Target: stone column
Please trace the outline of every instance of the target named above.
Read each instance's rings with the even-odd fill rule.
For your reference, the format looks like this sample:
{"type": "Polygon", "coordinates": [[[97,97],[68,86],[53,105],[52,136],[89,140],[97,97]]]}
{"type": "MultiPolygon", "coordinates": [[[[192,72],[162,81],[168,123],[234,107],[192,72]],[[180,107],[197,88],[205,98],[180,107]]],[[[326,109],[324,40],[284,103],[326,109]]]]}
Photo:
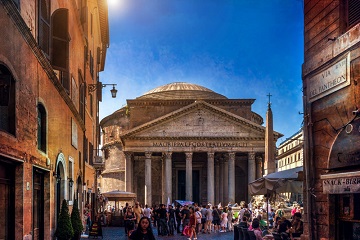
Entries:
{"type": "Polygon", "coordinates": [[[226,206],[228,203],[229,185],[229,170],[229,163],[227,157],[227,155],[224,159],[223,172],[223,199],[222,206],[226,206]]]}
{"type": "Polygon", "coordinates": [[[171,204],[172,200],[172,152],[166,152],[165,154],[164,152],[165,160],[165,202],[163,203],[167,203],[167,200],[169,197],[170,201],[171,204]]]}
{"type": "Polygon", "coordinates": [[[133,192],[133,186],[132,188],[133,180],[133,168],[132,159],[133,153],[131,152],[124,152],[126,161],[125,164],[126,168],[125,173],[125,191],[129,192],[133,192]]]}
{"type": "Polygon", "coordinates": [[[256,179],[261,178],[263,174],[262,173],[262,159],[259,155],[257,158],[256,156],[256,179]]]}
{"type": "MultiPolygon", "coordinates": [[[[248,155],[248,183],[253,182],[256,178],[256,172],[255,157],[255,153],[253,152],[249,152],[248,155]]],[[[248,199],[249,201],[251,197],[249,193],[248,195],[248,199]]]]}
{"type": "Polygon", "coordinates": [[[217,204],[220,202],[223,204],[224,200],[224,170],[223,172],[224,166],[224,160],[221,156],[219,159],[219,202],[217,204]]]}
{"type": "Polygon", "coordinates": [[[214,203],[210,203],[214,205],[219,203],[220,201],[220,169],[219,160],[217,160],[215,166],[215,188],[216,192],[215,195],[215,201],[214,203]]]}
{"type": "Polygon", "coordinates": [[[214,153],[210,152],[208,152],[208,156],[207,171],[207,198],[208,202],[209,202],[214,205],[214,199],[215,201],[214,194],[214,188],[215,190],[214,181],[214,153]]]}
{"type": "Polygon", "coordinates": [[[147,204],[150,206],[152,206],[152,196],[151,171],[151,161],[152,153],[150,152],[145,152],[145,199],[145,204],[147,204]]]}
{"type": "Polygon", "coordinates": [[[192,159],[193,153],[191,152],[187,152],[186,155],[186,200],[192,201],[193,194],[192,191],[192,159]]]}
{"type": "Polygon", "coordinates": [[[228,184],[229,188],[228,193],[228,201],[232,203],[233,205],[235,202],[235,154],[236,153],[232,152],[230,153],[229,154],[228,174],[228,184]]]}

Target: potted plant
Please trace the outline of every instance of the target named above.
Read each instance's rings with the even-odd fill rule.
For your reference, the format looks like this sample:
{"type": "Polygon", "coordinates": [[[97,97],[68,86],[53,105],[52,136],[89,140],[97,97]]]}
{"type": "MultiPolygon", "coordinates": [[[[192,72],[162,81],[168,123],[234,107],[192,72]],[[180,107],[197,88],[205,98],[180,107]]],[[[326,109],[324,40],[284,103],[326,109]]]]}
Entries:
{"type": "Polygon", "coordinates": [[[74,232],[73,240],[79,240],[81,236],[81,234],[83,230],[83,226],[82,221],[80,216],[80,212],[78,206],[78,201],[79,200],[75,199],[73,205],[73,207],[71,215],[71,222],[74,232]]]}
{"type": "Polygon", "coordinates": [[[56,226],[55,236],[56,236],[58,240],[68,240],[72,238],[74,234],[74,231],[72,226],[70,217],[69,212],[68,206],[66,200],[64,199],[62,203],[61,211],[57,222],[57,228],[56,226]]]}

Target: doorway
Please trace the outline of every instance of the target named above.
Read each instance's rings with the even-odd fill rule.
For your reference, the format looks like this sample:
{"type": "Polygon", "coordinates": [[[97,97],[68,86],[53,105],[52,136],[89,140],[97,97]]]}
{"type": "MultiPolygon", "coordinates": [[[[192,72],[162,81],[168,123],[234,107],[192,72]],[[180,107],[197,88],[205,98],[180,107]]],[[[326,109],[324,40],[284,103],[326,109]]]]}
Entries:
{"type": "Polygon", "coordinates": [[[192,190],[193,199],[186,199],[186,171],[184,170],[178,170],[178,196],[177,196],[179,200],[189,200],[198,203],[200,202],[200,171],[198,170],[193,170],[192,173],[192,182],[193,192],[192,190]]]}
{"type": "Polygon", "coordinates": [[[0,160],[0,208],[0,239],[15,239],[15,181],[15,168],[13,165],[4,163],[0,160]]]}
{"type": "Polygon", "coordinates": [[[44,239],[44,173],[38,169],[34,169],[33,178],[33,239],[35,240],[39,240],[44,239]]]}

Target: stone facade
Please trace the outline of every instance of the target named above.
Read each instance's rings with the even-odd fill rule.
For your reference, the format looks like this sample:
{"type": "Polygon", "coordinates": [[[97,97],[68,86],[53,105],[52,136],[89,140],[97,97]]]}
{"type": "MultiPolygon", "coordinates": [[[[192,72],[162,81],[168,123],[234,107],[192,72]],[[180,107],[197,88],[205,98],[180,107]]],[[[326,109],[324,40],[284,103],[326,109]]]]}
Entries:
{"type": "Polygon", "coordinates": [[[0,239],[22,239],[26,235],[32,235],[32,239],[52,239],[56,226],[57,214],[60,210],[60,204],[63,199],[69,200],[70,210],[74,196],[79,197],[82,209],[83,204],[91,198],[90,189],[94,192],[95,179],[92,163],[93,150],[98,144],[98,120],[95,114],[98,110],[98,99],[96,95],[87,91],[87,85],[98,82],[97,72],[103,70],[108,40],[107,7],[100,1],[64,1],[60,0],[24,1],[9,1],[1,0],[0,5],[0,23],[3,28],[0,40],[0,186],[1,197],[0,202],[1,215],[0,226],[0,239]],[[93,22],[95,27],[90,35],[89,14],[94,14],[93,22]],[[96,8],[98,12],[90,12],[96,8]],[[73,180],[73,187],[69,185],[73,180]]]}
{"type": "Polygon", "coordinates": [[[359,193],[360,162],[359,148],[360,144],[359,123],[360,90],[359,86],[360,68],[360,17],[359,13],[360,9],[359,1],[347,0],[334,1],[328,0],[304,0],[305,59],[303,66],[304,120],[304,173],[305,178],[304,187],[305,230],[304,239],[358,239],[360,235],[356,235],[360,228],[360,212],[358,207],[359,193]]]}
{"type": "MultiPolygon", "coordinates": [[[[252,99],[229,99],[206,88],[194,84],[182,83],[172,83],[157,88],[135,99],[127,100],[127,106],[104,118],[100,124],[103,131],[103,150],[108,153],[105,157],[105,169],[102,173],[101,180],[101,191],[106,192],[118,189],[124,191],[136,193],[139,201],[145,204],[153,204],[166,203],[168,198],[172,201],[178,199],[192,200],[203,204],[208,202],[217,203],[239,202],[243,200],[248,201],[247,183],[256,179],[258,175],[263,174],[265,145],[265,127],[261,126],[263,120],[259,115],[251,111],[252,99]],[[118,178],[111,180],[113,172],[117,172],[126,178],[118,178]]],[[[272,147],[281,134],[275,132],[269,140],[273,142],[272,147]]]]}

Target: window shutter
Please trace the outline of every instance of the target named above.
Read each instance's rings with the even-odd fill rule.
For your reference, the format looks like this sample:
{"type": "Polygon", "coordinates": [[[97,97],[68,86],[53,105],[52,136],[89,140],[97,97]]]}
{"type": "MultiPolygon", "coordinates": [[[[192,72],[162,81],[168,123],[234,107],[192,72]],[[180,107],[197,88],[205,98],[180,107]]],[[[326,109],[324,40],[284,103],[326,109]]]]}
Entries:
{"type": "Polygon", "coordinates": [[[67,71],[68,67],[68,53],[69,49],[68,30],[68,9],[59,9],[53,14],[52,23],[52,53],[51,57],[53,68],[63,71],[67,71]]]}
{"type": "Polygon", "coordinates": [[[40,0],[39,5],[39,24],[38,29],[39,27],[38,42],[39,46],[48,57],[50,53],[50,1],[48,0],[40,0]]]}
{"type": "Polygon", "coordinates": [[[348,0],[348,21],[349,27],[354,25],[360,21],[360,1],[358,0],[348,0]]]}

